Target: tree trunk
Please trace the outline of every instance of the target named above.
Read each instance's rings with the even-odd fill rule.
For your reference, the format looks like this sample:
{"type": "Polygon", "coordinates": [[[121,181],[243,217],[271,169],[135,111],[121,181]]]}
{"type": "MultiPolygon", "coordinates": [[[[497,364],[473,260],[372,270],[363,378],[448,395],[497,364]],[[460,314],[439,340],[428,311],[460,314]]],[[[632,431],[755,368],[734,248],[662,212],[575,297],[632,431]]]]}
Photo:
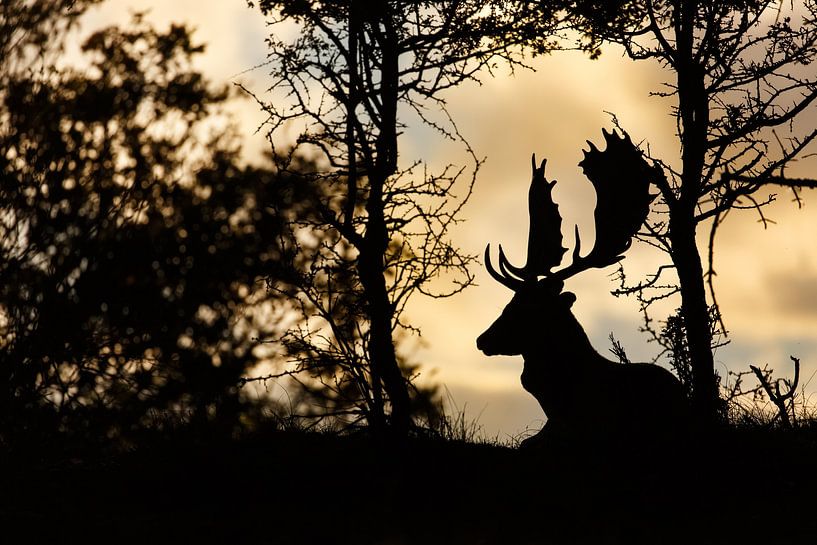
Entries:
{"type": "MultiPolygon", "coordinates": [[[[359,255],[358,266],[360,277],[364,290],[369,313],[370,325],[369,354],[373,380],[381,380],[391,404],[391,430],[396,435],[401,436],[407,433],[410,423],[410,413],[408,388],[398,364],[392,337],[393,315],[391,303],[389,302],[383,270],[383,254],[386,247],[381,241],[385,231],[382,220],[382,202],[380,208],[380,221],[374,221],[370,214],[365,238],[366,242],[359,255]]],[[[376,383],[371,386],[377,390],[381,385],[376,383]]]]}
{"type": "Polygon", "coordinates": [[[698,423],[704,426],[712,425],[717,419],[718,393],[714,370],[708,307],[704,284],[702,263],[696,240],[697,210],[706,158],[709,127],[709,104],[704,77],[705,69],[699,64],[694,51],[695,20],[699,2],[677,2],[674,9],[677,50],[676,64],[682,157],[681,192],[679,199],[670,206],[670,238],[673,262],[678,273],[681,292],[681,309],[688,345],[693,377],[693,407],[698,423]]]}
{"type": "Polygon", "coordinates": [[[384,258],[389,242],[389,234],[385,220],[384,188],[387,178],[396,172],[398,152],[397,144],[398,62],[397,39],[396,31],[393,27],[389,10],[381,5],[384,11],[371,12],[367,15],[375,20],[369,23],[382,29],[382,34],[376,33],[377,45],[381,52],[380,119],[379,133],[375,144],[376,156],[374,167],[369,174],[370,190],[366,204],[367,218],[363,246],[360,250],[358,267],[369,311],[370,325],[370,343],[369,350],[372,369],[378,373],[391,403],[391,431],[398,436],[405,436],[411,424],[410,402],[407,382],[400,370],[394,348],[393,333],[394,310],[389,299],[384,270],[384,258]]]}
{"type": "MultiPolygon", "coordinates": [[[[346,122],[347,170],[347,191],[343,222],[348,229],[352,230],[358,195],[357,147],[355,133],[355,125],[357,121],[357,109],[359,102],[359,94],[360,78],[358,62],[358,35],[360,28],[358,2],[350,0],[348,23],[349,28],[348,35],[349,63],[348,71],[349,85],[346,109],[346,122]]],[[[371,395],[371,402],[367,408],[367,421],[377,435],[386,429],[386,422],[381,373],[378,367],[380,358],[370,354],[371,365],[369,370],[371,395]]],[[[371,262],[372,258],[365,248],[359,247],[362,262],[367,263],[359,269],[368,271],[371,277],[377,269],[371,262]]],[[[363,282],[365,293],[369,295],[371,282],[363,282]]]]}
{"type": "Polygon", "coordinates": [[[707,428],[716,422],[719,396],[715,377],[713,356],[711,348],[711,332],[703,276],[702,264],[696,241],[694,220],[688,221],[685,217],[671,220],[670,230],[673,258],[679,278],[682,299],[681,310],[687,338],[693,378],[693,409],[697,422],[707,428]]]}

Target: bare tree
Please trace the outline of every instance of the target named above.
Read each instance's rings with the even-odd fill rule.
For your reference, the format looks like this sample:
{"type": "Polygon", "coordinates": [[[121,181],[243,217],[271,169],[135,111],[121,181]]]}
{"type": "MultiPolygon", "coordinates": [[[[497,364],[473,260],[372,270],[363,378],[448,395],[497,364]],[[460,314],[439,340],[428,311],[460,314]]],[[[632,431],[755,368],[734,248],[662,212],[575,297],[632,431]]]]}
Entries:
{"type": "Polygon", "coordinates": [[[714,240],[718,228],[732,210],[754,209],[765,222],[762,207],[776,198],[769,188],[788,187],[799,202],[799,189],[817,187],[817,181],[787,177],[786,167],[803,155],[817,135],[817,131],[800,120],[817,96],[817,77],[810,65],[817,54],[817,5],[812,1],[785,3],[766,0],[720,1],[642,0],[616,3],[619,17],[600,22],[596,17],[597,0],[570,2],[569,10],[574,24],[592,38],[622,45],[631,59],[656,62],[671,75],[664,88],[652,94],[673,100],[672,115],[676,118],[679,158],[656,160],[664,175],[656,181],[661,196],[640,239],[666,252],[669,261],[643,282],[622,289],[620,293],[637,293],[645,308],[655,301],[680,293],[680,307],[692,369],[693,399],[700,419],[711,422],[718,410],[718,388],[713,361],[710,305],[717,306],[713,281],[714,240]],[[696,238],[699,226],[706,226],[710,232],[708,253],[703,257],[696,238]]]}
{"type": "Polygon", "coordinates": [[[465,0],[363,2],[358,0],[318,1],[263,1],[256,3],[275,29],[268,40],[274,92],[286,94],[287,100],[266,105],[271,143],[279,145],[287,130],[298,128],[295,152],[317,155],[323,167],[310,175],[313,182],[330,186],[332,197],[325,200],[315,223],[295,226],[303,236],[320,231],[325,238],[321,254],[309,259],[309,270],[286,289],[303,304],[302,312],[314,317],[314,329],[291,336],[299,368],[330,383],[354,385],[364,419],[377,428],[391,427],[401,434],[411,425],[409,379],[399,365],[394,342],[396,330],[410,328],[401,318],[407,301],[415,293],[447,298],[465,288],[474,278],[467,268],[476,258],[463,253],[448,240],[449,231],[469,197],[480,162],[446,112],[443,93],[496,67],[500,60],[518,66],[514,53],[524,43],[541,52],[550,49],[551,18],[534,18],[533,3],[465,0]],[[461,142],[474,164],[470,171],[450,165],[434,175],[418,162],[400,168],[398,140],[410,111],[446,138],[461,142]],[[442,275],[449,279],[448,289],[431,291],[429,281],[442,275]],[[344,376],[322,373],[335,368],[339,360],[346,361],[344,376]],[[295,28],[294,39],[282,39],[295,28]]]}

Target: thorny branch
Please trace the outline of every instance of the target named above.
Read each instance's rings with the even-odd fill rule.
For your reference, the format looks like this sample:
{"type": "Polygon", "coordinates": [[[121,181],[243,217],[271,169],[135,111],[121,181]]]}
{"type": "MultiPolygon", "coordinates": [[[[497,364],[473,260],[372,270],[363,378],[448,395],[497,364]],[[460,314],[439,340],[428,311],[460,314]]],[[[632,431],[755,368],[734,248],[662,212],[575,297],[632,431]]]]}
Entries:
{"type": "MultiPolygon", "coordinates": [[[[378,3],[263,0],[257,5],[270,21],[268,66],[272,71],[271,102],[245,89],[263,108],[268,117],[264,125],[280,171],[289,171],[299,154],[313,159],[319,167],[313,172],[297,173],[322,190],[313,215],[290,221],[292,246],[288,273],[270,288],[288,296],[307,324],[291,330],[282,340],[295,365],[279,378],[292,378],[304,372],[341,405],[360,406],[365,414],[383,412],[382,404],[396,401],[381,395],[381,388],[390,389],[380,366],[391,360],[382,338],[385,333],[393,346],[403,333],[420,333],[402,317],[408,300],[418,293],[437,298],[454,296],[472,283],[475,256],[464,253],[451,242],[451,229],[461,221],[461,212],[471,195],[482,160],[471,148],[448,113],[442,92],[495,70],[501,62],[511,70],[524,66],[519,55],[522,44],[543,53],[552,47],[550,20],[527,17],[528,3],[445,0],[422,4],[399,0],[378,3]],[[420,161],[406,162],[398,153],[398,138],[407,128],[403,112],[412,113],[444,139],[461,144],[471,168],[447,165],[434,171],[420,161]],[[283,153],[288,138],[295,145],[283,153]],[[286,33],[294,22],[299,32],[286,33]]],[[[417,374],[406,368],[400,372],[407,381],[417,374]]]]}

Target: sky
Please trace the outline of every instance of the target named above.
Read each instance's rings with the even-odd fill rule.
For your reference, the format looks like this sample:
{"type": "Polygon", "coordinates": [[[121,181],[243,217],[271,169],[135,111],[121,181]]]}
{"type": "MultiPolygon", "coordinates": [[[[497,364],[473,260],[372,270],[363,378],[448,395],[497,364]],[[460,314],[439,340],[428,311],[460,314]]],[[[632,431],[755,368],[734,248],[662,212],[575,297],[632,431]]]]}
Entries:
{"type": "MultiPolygon", "coordinates": [[[[478,177],[473,197],[463,213],[467,221],[453,233],[454,241],[467,252],[481,255],[487,243],[502,243],[513,263],[523,263],[527,236],[527,201],[531,153],[548,160],[546,176],[559,181],[554,194],[567,223],[578,222],[586,234],[582,239],[589,248],[594,194],[578,166],[587,139],[601,143],[601,128],[612,129],[611,111],[637,142],[648,143],[655,156],[674,157],[678,154],[668,100],[648,97],[669,76],[653,64],[626,60],[618,49],[608,48],[596,62],[578,53],[562,52],[531,61],[536,71],[498,72],[495,78],[483,77],[482,85],[466,84],[445,95],[451,114],[478,156],[488,158],[478,177]]],[[[785,377],[791,374],[790,354],[802,360],[801,380],[807,396],[817,393],[817,380],[808,382],[817,370],[817,198],[805,191],[805,205],[799,209],[786,191],[778,191],[778,199],[766,212],[776,222],[765,230],[752,212],[731,215],[719,232],[716,251],[716,289],[731,343],[715,352],[718,373],[748,370],[748,366],[769,364],[785,377]]],[[[480,268],[475,271],[477,285],[449,300],[414,299],[407,311],[409,320],[424,331],[410,358],[422,364],[422,379],[445,384],[452,407],[477,420],[485,436],[507,438],[541,426],[544,417],[536,401],[520,386],[521,357],[488,357],[476,350],[475,339],[499,314],[512,294],[480,268]]],[[[172,22],[185,22],[196,29],[194,39],[207,44],[207,52],[197,60],[198,66],[215,84],[238,82],[263,93],[269,80],[263,67],[252,70],[266,59],[264,19],[241,0],[109,0],[85,15],[80,36],[110,24],[126,24],[131,11],[148,11],[147,18],[162,29],[172,22]]],[[[635,300],[615,299],[609,292],[616,287],[607,270],[586,272],[568,281],[567,288],[578,296],[573,309],[598,351],[611,357],[609,335],[613,332],[633,361],[649,361],[658,351],[638,329],[642,322],[635,300]]],[[[436,169],[448,163],[468,164],[462,148],[446,142],[407,118],[410,124],[400,144],[403,164],[419,157],[436,169]]],[[[250,161],[269,147],[264,135],[255,131],[265,118],[253,101],[246,100],[233,107],[250,161]]],[[[661,257],[636,244],[623,262],[632,279],[649,271],[661,257]]],[[[789,171],[791,176],[815,177],[817,156],[804,158],[789,171]]],[[[817,111],[813,105],[806,118],[817,123],[817,111]]]]}

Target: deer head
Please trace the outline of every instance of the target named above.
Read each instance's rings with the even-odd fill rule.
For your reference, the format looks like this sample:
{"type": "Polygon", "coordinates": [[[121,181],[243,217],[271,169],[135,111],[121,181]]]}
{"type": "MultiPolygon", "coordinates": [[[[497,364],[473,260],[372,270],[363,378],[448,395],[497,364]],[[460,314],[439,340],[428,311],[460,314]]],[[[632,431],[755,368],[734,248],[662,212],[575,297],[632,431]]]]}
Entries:
{"type": "Polygon", "coordinates": [[[503,354],[510,355],[525,354],[527,344],[548,345],[558,341],[567,325],[577,324],[570,310],[575,298],[574,294],[562,291],[565,280],[587,269],[605,267],[620,261],[632,242],[632,238],[646,219],[654,196],[649,193],[649,185],[654,172],[625,132],[621,138],[614,132],[603,131],[607,149],[600,151],[591,141],[580,165],[598,195],[594,216],[596,227],[596,242],[590,253],[582,257],[580,231],[575,228],[575,244],[570,265],[554,271],[561,263],[566,249],[562,247],[561,216],[551,194],[556,182],[548,182],[544,174],[546,160],[537,166],[534,154],[532,158],[532,176],[529,198],[530,224],[526,264],[520,268],[510,264],[500,244],[498,270],[492,265],[489,244],[485,252],[485,266],[494,279],[514,291],[514,296],[501,315],[477,340],[477,347],[487,355],[503,354]]]}

